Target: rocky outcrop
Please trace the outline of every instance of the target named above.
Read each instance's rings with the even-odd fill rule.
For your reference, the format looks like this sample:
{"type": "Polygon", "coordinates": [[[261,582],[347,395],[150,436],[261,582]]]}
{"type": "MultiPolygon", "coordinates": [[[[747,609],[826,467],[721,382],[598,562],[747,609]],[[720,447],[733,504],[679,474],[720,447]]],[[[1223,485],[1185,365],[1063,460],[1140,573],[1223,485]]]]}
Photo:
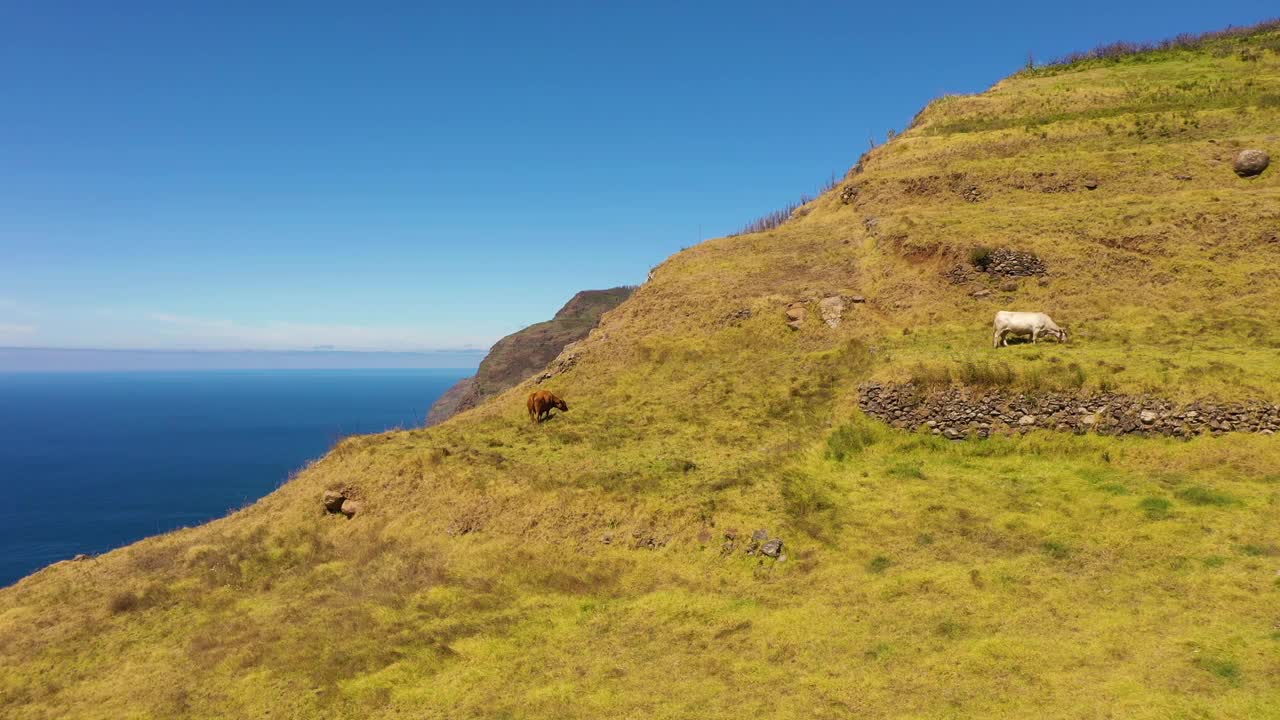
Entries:
{"type": "Polygon", "coordinates": [[[833,329],[838,327],[841,323],[846,306],[845,299],[839,296],[826,297],[819,302],[819,311],[824,322],[833,329]]]}
{"type": "Polygon", "coordinates": [[[1043,429],[1082,433],[1091,431],[1109,435],[1164,436],[1186,438],[1206,434],[1216,435],[1229,432],[1253,432],[1271,435],[1280,429],[1280,406],[1268,403],[1228,403],[1198,402],[1180,405],[1161,398],[1110,393],[1044,393],[1035,395],[1005,390],[984,390],[955,386],[939,391],[925,391],[913,385],[869,383],[860,388],[859,405],[863,412],[898,428],[924,431],[954,440],[1043,429]]]}
{"type": "Polygon", "coordinates": [[[1233,163],[1233,168],[1236,174],[1241,177],[1251,177],[1261,174],[1269,165],[1269,156],[1265,151],[1258,149],[1244,149],[1237,154],[1233,163]]]}
{"type": "Polygon", "coordinates": [[[338,490],[327,490],[322,497],[322,502],[327,512],[336,513],[340,511],[343,503],[347,498],[344,491],[338,490]]]}
{"type": "Polygon", "coordinates": [[[786,325],[793,330],[799,330],[807,318],[808,313],[806,301],[799,301],[790,304],[785,311],[786,325]]]}
{"type": "Polygon", "coordinates": [[[508,389],[548,368],[549,363],[558,366],[561,372],[576,363],[576,355],[568,352],[573,344],[585,338],[598,324],[603,313],[619,305],[632,294],[634,287],[619,287],[605,290],[590,290],[579,292],[557,312],[552,320],[533,325],[499,340],[481,363],[475,376],[459,381],[434,403],[425,422],[429,427],[444,421],[456,414],[477,406],[485,400],[508,389]]]}
{"type": "Polygon", "coordinates": [[[536,377],[536,382],[541,383],[565,372],[576,366],[582,347],[582,340],[566,345],[560,353],[549,363],[544,371],[536,377]]]}
{"type": "Polygon", "coordinates": [[[363,510],[363,505],[354,495],[352,490],[345,488],[336,490],[328,490],[323,493],[322,503],[327,513],[332,514],[342,514],[348,518],[352,518],[363,510]]]}
{"type": "Polygon", "coordinates": [[[818,308],[819,315],[824,323],[831,328],[838,328],[843,320],[850,306],[865,303],[866,297],[859,295],[832,295],[824,297],[812,297],[791,302],[787,305],[784,315],[787,326],[793,330],[799,330],[809,317],[809,305],[816,303],[818,308]]]}

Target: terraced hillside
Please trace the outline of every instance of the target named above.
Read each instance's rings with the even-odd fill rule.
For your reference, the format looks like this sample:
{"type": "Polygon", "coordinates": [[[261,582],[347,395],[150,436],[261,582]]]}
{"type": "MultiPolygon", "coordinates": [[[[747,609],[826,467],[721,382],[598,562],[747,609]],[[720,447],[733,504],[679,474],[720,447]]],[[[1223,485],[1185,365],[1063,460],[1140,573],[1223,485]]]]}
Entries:
{"type": "Polygon", "coordinates": [[[1243,147],[1280,154],[1280,31],[1276,26],[1184,46],[1025,71],[976,96],[941,98],[922,111],[909,131],[865,156],[844,181],[771,231],[711,240],[670,258],[543,382],[573,409],[539,426],[523,416],[528,382],[441,426],[346,440],[263,501],[211,524],[156,537],[92,560],[60,563],[0,592],[0,717],[822,718],[869,717],[1280,718],[1280,439],[1257,432],[1224,432],[1183,439],[991,427],[988,438],[957,441],[876,421],[859,411],[859,387],[912,382],[923,394],[956,384],[1026,393],[1152,395],[1174,403],[1277,402],[1280,385],[1280,173],[1239,178],[1231,161],[1243,147]],[[991,348],[991,314],[1000,308],[1045,310],[1070,329],[1073,342],[991,348]],[[323,510],[323,492],[341,489],[362,505],[352,518],[323,510]],[[1018,256],[1039,275],[998,276],[992,259],[1018,256]]]}

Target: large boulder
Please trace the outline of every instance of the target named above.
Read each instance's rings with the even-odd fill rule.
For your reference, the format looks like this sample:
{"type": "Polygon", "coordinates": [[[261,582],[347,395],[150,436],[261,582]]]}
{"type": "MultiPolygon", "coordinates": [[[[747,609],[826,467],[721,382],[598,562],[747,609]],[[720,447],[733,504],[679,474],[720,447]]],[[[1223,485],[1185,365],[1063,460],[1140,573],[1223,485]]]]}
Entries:
{"type": "Polygon", "coordinates": [[[327,512],[336,513],[340,511],[343,504],[347,498],[345,492],[338,490],[328,490],[323,493],[322,502],[327,512]]]}
{"type": "Polygon", "coordinates": [[[1252,177],[1261,174],[1269,166],[1269,156],[1265,151],[1258,149],[1244,149],[1237,154],[1233,164],[1234,170],[1239,177],[1252,177]]]}
{"type": "Polygon", "coordinates": [[[322,500],[327,512],[333,514],[341,514],[349,518],[353,517],[361,511],[363,507],[362,503],[350,496],[350,492],[346,489],[340,490],[328,490],[324,492],[322,500]]]}

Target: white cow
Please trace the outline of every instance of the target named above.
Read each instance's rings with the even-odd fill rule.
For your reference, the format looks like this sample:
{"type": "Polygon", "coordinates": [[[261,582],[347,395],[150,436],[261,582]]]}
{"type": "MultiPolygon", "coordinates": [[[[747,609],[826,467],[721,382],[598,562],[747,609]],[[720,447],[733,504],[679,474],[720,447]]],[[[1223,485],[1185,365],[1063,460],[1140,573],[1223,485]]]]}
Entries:
{"type": "Polygon", "coordinates": [[[1044,312],[1022,312],[1000,311],[995,314],[994,325],[994,347],[1000,347],[1007,344],[1007,336],[1012,335],[1024,336],[1029,334],[1033,343],[1038,342],[1041,336],[1047,335],[1053,337],[1059,342],[1066,342],[1068,338],[1067,332],[1061,328],[1044,312]]]}

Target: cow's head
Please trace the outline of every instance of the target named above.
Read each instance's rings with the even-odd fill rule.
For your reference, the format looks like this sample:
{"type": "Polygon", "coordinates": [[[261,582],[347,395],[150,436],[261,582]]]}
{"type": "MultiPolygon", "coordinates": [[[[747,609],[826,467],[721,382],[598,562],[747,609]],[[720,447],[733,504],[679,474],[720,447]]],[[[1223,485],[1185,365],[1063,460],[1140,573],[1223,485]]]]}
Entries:
{"type": "Polygon", "coordinates": [[[1067,331],[1064,329],[1060,328],[1053,332],[1058,342],[1063,343],[1069,342],[1069,337],[1067,331]]]}
{"type": "Polygon", "coordinates": [[[568,411],[568,406],[566,402],[562,399],[556,397],[555,403],[555,407],[562,411],[568,411]]]}

